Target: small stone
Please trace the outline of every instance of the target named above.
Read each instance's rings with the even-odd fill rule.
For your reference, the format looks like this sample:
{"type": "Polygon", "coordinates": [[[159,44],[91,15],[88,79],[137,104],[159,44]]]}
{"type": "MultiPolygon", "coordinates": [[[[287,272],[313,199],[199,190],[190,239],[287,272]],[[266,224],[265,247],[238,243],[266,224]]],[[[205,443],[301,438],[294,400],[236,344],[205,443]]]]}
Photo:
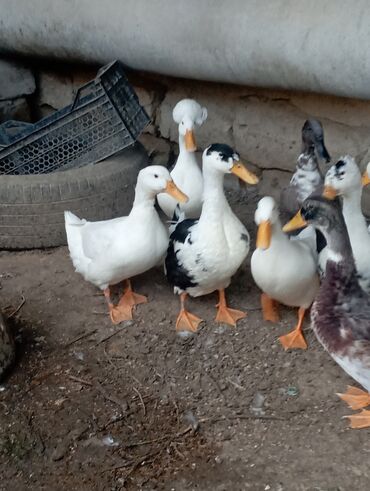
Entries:
{"type": "Polygon", "coordinates": [[[187,339],[193,337],[195,333],[194,333],[190,331],[178,331],[177,334],[179,338],[183,339],[187,339]]]}
{"type": "Polygon", "coordinates": [[[197,430],[199,427],[199,422],[192,411],[190,410],[188,411],[186,411],[183,418],[185,422],[186,422],[192,426],[193,431],[197,431],[197,430]]]}
{"type": "Polygon", "coordinates": [[[260,416],[265,414],[265,411],[263,410],[263,406],[266,398],[261,392],[257,392],[254,397],[252,402],[250,406],[250,410],[256,415],[260,416]]]}
{"type": "Polygon", "coordinates": [[[84,359],[84,353],[82,352],[74,352],[74,354],[75,358],[79,360],[79,361],[83,361],[84,359]]]}
{"type": "Polygon", "coordinates": [[[299,395],[299,390],[298,388],[294,386],[287,387],[286,394],[291,397],[295,397],[299,395]]]}
{"type": "Polygon", "coordinates": [[[102,443],[106,446],[115,447],[119,445],[120,444],[116,441],[114,439],[111,435],[108,435],[103,438],[102,439],[102,443]]]}

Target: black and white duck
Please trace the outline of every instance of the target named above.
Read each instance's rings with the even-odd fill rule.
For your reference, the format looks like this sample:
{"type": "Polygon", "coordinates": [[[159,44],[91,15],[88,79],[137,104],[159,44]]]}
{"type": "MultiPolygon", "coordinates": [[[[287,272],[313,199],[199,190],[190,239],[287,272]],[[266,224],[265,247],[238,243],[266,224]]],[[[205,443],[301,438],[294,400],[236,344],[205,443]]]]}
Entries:
{"type": "Polygon", "coordinates": [[[361,206],[362,188],[362,179],[360,170],[354,158],[348,155],[340,158],[327,172],[325,177],[324,198],[332,199],[337,196],[341,197],[343,214],[348,232],[361,287],[370,294],[370,236],[366,220],[362,212],[361,206]]]}
{"type": "Polygon", "coordinates": [[[324,180],[323,175],[319,166],[319,159],[323,159],[326,162],[330,162],[331,158],[324,144],[324,134],[322,125],[317,119],[310,119],[305,121],[302,130],[302,148],[297,160],[296,169],[288,186],[282,190],[280,198],[280,212],[283,223],[291,218],[297,213],[305,199],[311,195],[321,193],[324,180]]]}
{"type": "MultiPolygon", "coordinates": [[[[311,198],[306,199],[300,211],[287,225],[288,229],[300,228],[310,224],[322,232],[327,242],[328,252],[325,275],[311,310],[312,327],[319,341],[340,367],[362,386],[366,391],[350,386],[345,394],[338,394],[353,409],[365,408],[370,405],[370,296],[360,287],[350,241],[345,222],[338,200],[330,201],[323,197],[311,198]]],[[[370,427],[370,410],[363,409],[360,413],[349,416],[352,428],[370,427]]]]}
{"type": "Polygon", "coordinates": [[[241,163],[239,155],[230,146],[222,144],[212,144],[203,153],[203,176],[204,180],[203,203],[202,211],[199,219],[186,219],[178,222],[171,235],[165,263],[165,269],[168,281],[174,288],[175,293],[180,294],[181,302],[181,309],[176,322],[176,330],[196,331],[201,319],[185,310],[185,299],[188,294],[193,297],[205,295],[218,290],[219,294],[218,312],[216,317],[216,321],[234,325],[240,319],[246,316],[245,312],[228,308],[225,297],[225,290],[229,285],[232,277],[236,272],[248,254],[250,246],[250,238],[247,229],[235,215],[229,205],[224,193],[223,183],[225,174],[232,173],[249,184],[254,184],[258,183],[258,178],[241,163]]]}

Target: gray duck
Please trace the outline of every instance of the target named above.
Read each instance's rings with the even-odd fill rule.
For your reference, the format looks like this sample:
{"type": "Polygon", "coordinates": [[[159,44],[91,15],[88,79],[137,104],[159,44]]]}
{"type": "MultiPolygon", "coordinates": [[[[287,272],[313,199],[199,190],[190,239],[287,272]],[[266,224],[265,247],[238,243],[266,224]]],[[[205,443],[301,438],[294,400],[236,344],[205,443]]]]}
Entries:
{"type": "Polygon", "coordinates": [[[360,286],[353,256],[349,237],[338,199],[330,201],[322,197],[312,197],[305,200],[300,211],[285,227],[287,231],[296,229],[311,224],[324,235],[327,242],[328,252],[328,259],[326,265],[326,272],[315,300],[311,309],[311,318],[312,326],[317,338],[324,348],[346,373],[359,383],[366,391],[350,386],[345,394],[338,394],[353,410],[362,409],[361,412],[348,416],[352,428],[362,428],[370,426],[370,411],[362,408],[370,406],[370,297],[360,286]]]}

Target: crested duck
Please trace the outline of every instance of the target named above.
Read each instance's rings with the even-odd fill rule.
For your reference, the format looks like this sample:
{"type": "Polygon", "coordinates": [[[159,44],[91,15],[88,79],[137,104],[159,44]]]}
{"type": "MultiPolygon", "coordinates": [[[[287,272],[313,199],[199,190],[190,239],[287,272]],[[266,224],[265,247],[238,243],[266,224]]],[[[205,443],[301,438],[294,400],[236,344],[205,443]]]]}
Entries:
{"type": "Polygon", "coordinates": [[[178,222],[171,235],[165,263],[165,270],[168,281],[174,288],[174,292],[180,295],[181,307],[176,324],[176,330],[196,331],[201,319],[187,311],[185,307],[185,299],[188,294],[195,298],[219,290],[218,312],[216,318],[216,322],[222,322],[235,326],[238,320],[245,317],[245,313],[238,310],[231,309],[226,305],[225,290],[229,285],[232,277],[238,269],[248,254],[250,243],[249,232],[231,210],[224,193],[223,184],[225,174],[232,173],[249,184],[256,184],[259,179],[240,162],[239,154],[226,144],[213,144],[203,151],[203,166],[204,186],[202,211],[199,219],[186,219],[178,222]]]}
{"type": "MultiPolygon", "coordinates": [[[[187,218],[198,218],[200,214],[202,206],[203,179],[201,170],[195,155],[196,145],[194,134],[194,130],[195,126],[200,126],[207,120],[207,109],[203,107],[197,102],[191,99],[183,99],[177,103],[173,111],[173,119],[178,124],[179,140],[179,155],[175,165],[171,172],[171,176],[178,185],[189,198],[187,202],[179,205],[180,211],[184,213],[187,218]]],[[[173,218],[178,202],[167,194],[159,194],[157,198],[159,206],[168,217],[173,218]]]]}
{"type": "Polygon", "coordinates": [[[146,271],[157,265],[164,257],[168,244],[168,232],[154,207],[155,197],[159,192],[166,192],[180,202],[185,202],[187,198],[177,187],[165,167],[153,165],[145,168],[139,172],[135,191],[135,199],[129,215],[105,221],[90,222],[79,218],[69,211],[65,211],[65,225],[70,255],[76,271],[82,275],[86,281],[91,282],[103,291],[107,301],[112,322],[116,324],[124,320],[132,319],[132,308],[136,305],[147,301],[145,296],[134,293],[131,287],[130,278],[146,271]],[[126,287],[118,305],[114,306],[111,299],[109,286],[117,284],[126,279],[126,287]]]}
{"type": "Polygon", "coordinates": [[[354,159],[351,156],[347,155],[340,158],[338,162],[329,169],[325,177],[324,196],[329,199],[334,199],[337,195],[341,197],[343,209],[343,214],[347,228],[351,244],[353,254],[359,277],[359,283],[364,290],[370,293],[370,237],[366,221],[361,209],[361,200],[362,190],[361,173],[354,159]]]}
{"type": "Polygon", "coordinates": [[[255,282],[262,291],[261,302],[264,319],[276,323],[279,319],[277,308],[277,302],[293,307],[298,307],[298,323],[293,331],[279,338],[285,349],[294,348],[306,349],[307,345],[302,333],[302,326],[305,312],[311,306],[319,287],[319,278],[317,272],[316,236],[313,228],[306,233],[305,229],[296,237],[290,237],[282,231],[278,208],[273,198],[266,196],[259,201],[255,214],[255,222],[258,228],[256,246],[251,259],[251,272],[255,282]]]}
{"type": "MultiPolygon", "coordinates": [[[[311,310],[312,327],[319,341],[335,361],[340,365],[342,369],[361,385],[366,391],[350,386],[345,394],[337,394],[353,409],[360,409],[370,406],[370,297],[361,287],[358,281],[354,258],[352,254],[351,245],[344,218],[337,200],[331,201],[321,197],[307,199],[303,204],[301,209],[288,225],[289,229],[300,228],[310,223],[324,234],[329,252],[326,267],[326,272],[311,310]]],[[[362,412],[349,416],[352,428],[370,427],[370,410],[362,410],[362,412]]]]}

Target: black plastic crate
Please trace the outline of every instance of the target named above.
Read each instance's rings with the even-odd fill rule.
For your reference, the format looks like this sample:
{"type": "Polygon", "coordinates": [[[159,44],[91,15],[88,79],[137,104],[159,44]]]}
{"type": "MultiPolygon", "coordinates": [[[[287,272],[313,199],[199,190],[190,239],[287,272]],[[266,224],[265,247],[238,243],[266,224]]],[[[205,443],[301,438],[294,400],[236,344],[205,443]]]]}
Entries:
{"type": "Polygon", "coordinates": [[[94,80],[79,88],[72,104],[33,124],[14,121],[8,121],[0,126],[0,174],[39,174],[79,167],[102,160],[132,144],[150,120],[146,112],[140,105],[137,96],[126,77],[121,62],[115,61],[101,69],[94,80]]]}

